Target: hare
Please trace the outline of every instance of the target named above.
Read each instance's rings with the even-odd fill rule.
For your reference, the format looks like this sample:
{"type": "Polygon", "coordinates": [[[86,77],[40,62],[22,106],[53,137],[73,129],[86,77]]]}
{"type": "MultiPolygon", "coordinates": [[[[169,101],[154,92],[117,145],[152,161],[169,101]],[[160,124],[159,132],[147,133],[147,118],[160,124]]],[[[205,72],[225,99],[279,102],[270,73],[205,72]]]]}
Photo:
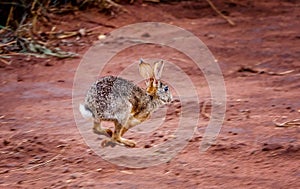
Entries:
{"type": "Polygon", "coordinates": [[[126,139],[122,137],[129,129],[141,123],[149,118],[152,112],[165,104],[171,103],[172,99],[172,95],[167,85],[163,84],[160,80],[164,65],[163,61],[155,63],[154,68],[148,63],[141,60],[139,64],[139,70],[140,74],[146,81],[146,90],[142,89],[128,80],[114,76],[106,76],[101,78],[94,83],[91,86],[87,93],[84,104],[81,104],[79,108],[82,115],[86,118],[92,118],[94,123],[93,128],[94,133],[110,137],[112,139],[103,142],[112,142],[115,144],[120,144],[129,147],[134,147],[137,145],[134,141],[126,139]],[[103,129],[101,126],[101,121],[114,121],[115,129],[113,133],[111,129],[103,129]]]}

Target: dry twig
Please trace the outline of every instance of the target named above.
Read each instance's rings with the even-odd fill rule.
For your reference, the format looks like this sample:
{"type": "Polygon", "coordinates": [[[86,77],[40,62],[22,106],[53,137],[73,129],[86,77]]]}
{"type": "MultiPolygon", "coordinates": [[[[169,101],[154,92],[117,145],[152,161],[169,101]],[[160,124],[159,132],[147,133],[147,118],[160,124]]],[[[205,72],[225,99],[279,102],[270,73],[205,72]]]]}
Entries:
{"type": "Polygon", "coordinates": [[[62,153],[66,150],[64,148],[60,151],[61,152],[52,158],[44,162],[31,166],[26,168],[26,170],[30,170],[30,169],[42,166],[47,164],[55,160],[60,156],[62,155],[62,153]]]}
{"type": "Polygon", "coordinates": [[[115,8],[118,10],[120,10],[124,12],[128,12],[128,10],[124,8],[124,7],[119,4],[114,2],[115,1],[109,0],[105,0],[105,2],[109,4],[107,7],[108,9],[115,8]]]}
{"type": "Polygon", "coordinates": [[[237,71],[240,72],[248,72],[252,73],[265,74],[263,73],[270,75],[275,75],[280,76],[284,75],[289,74],[295,71],[296,70],[289,70],[281,72],[276,72],[264,70],[257,69],[250,67],[242,67],[237,71]]]}
{"type": "Polygon", "coordinates": [[[204,101],[203,104],[203,106],[202,106],[200,114],[205,118],[210,118],[210,115],[207,113],[206,112],[207,103],[208,105],[209,101],[204,101]]]}
{"type": "Polygon", "coordinates": [[[288,121],[286,121],[282,123],[278,123],[276,119],[272,121],[274,122],[272,123],[274,123],[276,127],[287,127],[296,126],[300,126],[300,119],[296,119],[288,121]]]}
{"type": "Polygon", "coordinates": [[[4,44],[0,44],[0,48],[7,46],[9,46],[16,43],[16,41],[11,41],[9,42],[4,44]]]}
{"type": "Polygon", "coordinates": [[[11,62],[4,59],[0,58],[0,61],[5,64],[8,65],[12,64],[11,63],[11,62]]]}
{"type": "Polygon", "coordinates": [[[211,0],[206,0],[214,11],[227,21],[231,26],[235,26],[236,25],[230,18],[226,16],[219,10],[217,8],[212,2],[211,0]]]}

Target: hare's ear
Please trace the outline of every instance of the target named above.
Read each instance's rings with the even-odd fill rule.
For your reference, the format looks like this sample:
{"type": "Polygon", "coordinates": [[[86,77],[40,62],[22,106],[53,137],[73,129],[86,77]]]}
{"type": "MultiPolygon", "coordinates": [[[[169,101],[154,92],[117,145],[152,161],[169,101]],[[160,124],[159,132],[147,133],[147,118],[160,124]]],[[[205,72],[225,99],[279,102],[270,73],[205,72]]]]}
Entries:
{"type": "Polygon", "coordinates": [[[154,68],[154,76],[156,80],[160,80],[162,74],[163,66],[164,68],[164,63],[161,59],[161,61],[155,63],[154,68]]]}
{"type": "Polygon", "coordinates": [[[151,66],[151,65],[145,62],[141,59],[139,65],[139,70],[140,74],[144,79],[148,79],[153,77],[154,76],[152,67],[151,66]]]}

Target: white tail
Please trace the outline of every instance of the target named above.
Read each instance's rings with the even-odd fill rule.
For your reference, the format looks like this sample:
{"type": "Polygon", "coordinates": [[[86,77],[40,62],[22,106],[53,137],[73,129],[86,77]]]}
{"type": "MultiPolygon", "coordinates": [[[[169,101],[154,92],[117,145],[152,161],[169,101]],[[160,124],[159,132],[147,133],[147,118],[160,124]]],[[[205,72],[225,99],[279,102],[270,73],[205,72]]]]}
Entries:
{"type": "Polygon", "coordinates": [[[82,104],[80,104],[79,109],[80,112],[85,119],[91,119],[93,116],[92,112],[88,109],[82,104]]]}

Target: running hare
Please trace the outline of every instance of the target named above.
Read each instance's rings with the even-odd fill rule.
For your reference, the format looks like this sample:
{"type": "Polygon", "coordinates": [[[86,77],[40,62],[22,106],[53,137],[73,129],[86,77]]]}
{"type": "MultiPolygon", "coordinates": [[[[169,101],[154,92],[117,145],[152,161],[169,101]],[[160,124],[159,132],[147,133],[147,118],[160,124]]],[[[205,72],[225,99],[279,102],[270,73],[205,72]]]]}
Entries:
{"type": "Polygon", "coordinates": [[[131,147],[135,147],[135,142],[121,137],[126,133],[126,131],[136,125],[148,119],[153,112],[162,105],[170,103],[172,100],[172,96],[167,85],[163,84],[160,80],[164,64],[163,61],[155,63],[154,68],[149,64],[141,60],[139,64],[139,68],[140,74],[146,81],[147,88],[144,90],[131,82],[122,78],[111,76],[102,77],[92,85],[90,89],[88,90],[84,105],[80,104],[80,113],[86,118],[93,118],[94,124],[93,129],[94,133],[104,135],[112,138],[107,142],[119,143],[131,147]],[[114,121],[115,129],[113,133],[110,129],[105,129],[101,128],[101,121],[114,121]]]}

